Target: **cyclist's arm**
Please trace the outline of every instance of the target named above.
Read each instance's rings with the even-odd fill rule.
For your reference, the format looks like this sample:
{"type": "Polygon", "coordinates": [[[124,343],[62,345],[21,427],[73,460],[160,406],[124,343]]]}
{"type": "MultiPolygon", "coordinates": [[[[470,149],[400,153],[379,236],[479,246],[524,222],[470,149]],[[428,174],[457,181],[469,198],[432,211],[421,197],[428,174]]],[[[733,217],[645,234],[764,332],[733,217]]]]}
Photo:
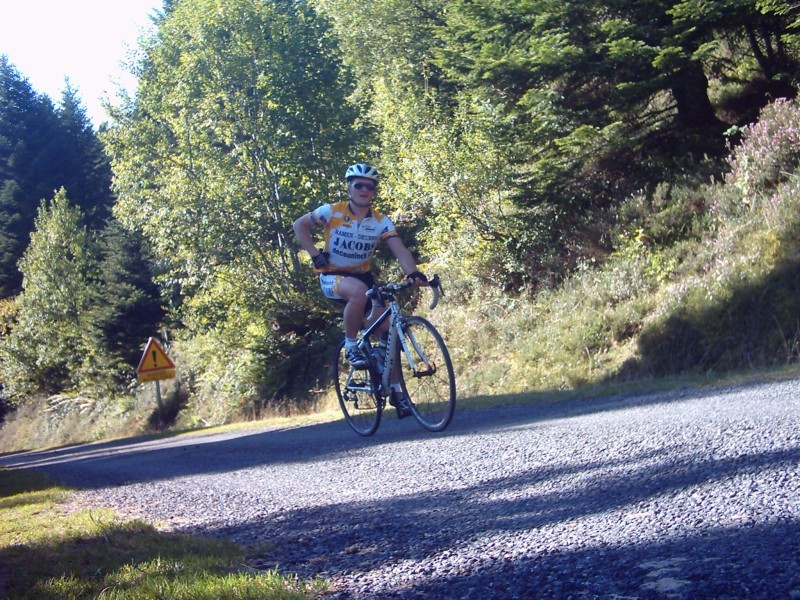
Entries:
{"type": "MultiPolygon", "coordinates": [[[[398,261],[405,274],[408,275],[417,271],[416,261],[412,253],[406,247],[397,235],[386,240],[386,243],[398,261]]],[[[420,285],[424,284],[424,282],[416,279],[415,284],[420,285]]]]}
{"type": "Polygon", "coordinates": [[[306,213],[295,221],[293,225],[293,229],[297,240],[302,247],[307,251],[312,258],[316,257],[320,253],[315,244],[311,231],[313,227],[317,226],[312,219],[310,213],[306,213]]]}

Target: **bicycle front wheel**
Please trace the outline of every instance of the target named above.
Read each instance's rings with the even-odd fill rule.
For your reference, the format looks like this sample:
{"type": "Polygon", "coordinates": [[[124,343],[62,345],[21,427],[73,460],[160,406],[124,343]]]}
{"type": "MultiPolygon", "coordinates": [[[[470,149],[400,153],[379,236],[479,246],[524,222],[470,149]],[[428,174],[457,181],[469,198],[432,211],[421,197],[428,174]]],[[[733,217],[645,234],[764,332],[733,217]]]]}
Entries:
{"type": "Polygon", "coordinates": [[[415,417],[424,428],[433,432],[443,431],[449,424],[455,411],[456,391],[455,378],[452,363],[443,339],[431,323],[420,317],[408,317],[404,323],[403,332],[404,343],[398,344],[396,360],[400,366],[401,384],[411,403],[411,408],[415,417]]]}
{"type": "Polygon", "coordinates": [[[370,370],[356,370],[351,367],[345,356],[344,341],[342,341],[337,348],[334,364],[334,378],[339,404],[347,422],[356,433],[363,436],[369,436],[375,433],[380,423],[382,412],[382,401],[374,391],[377,387],[372,385],[370,370]]]}

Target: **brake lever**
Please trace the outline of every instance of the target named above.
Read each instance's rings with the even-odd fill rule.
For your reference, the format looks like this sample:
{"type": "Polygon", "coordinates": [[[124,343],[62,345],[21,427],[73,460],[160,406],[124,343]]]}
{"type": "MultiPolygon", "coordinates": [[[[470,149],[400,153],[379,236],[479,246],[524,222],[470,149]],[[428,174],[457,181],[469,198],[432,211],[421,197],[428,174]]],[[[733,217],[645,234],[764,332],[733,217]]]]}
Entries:
{"type": "Polygon", "coordinates": [[[436,307],[438,303],[440,298],[440,293],[444,297],[444,291],[441,285],[440,277],[436,275],[429,281],[429,286],[431,287],[433,294],[433,300],[429,307],[432,311],[436,307]]]}

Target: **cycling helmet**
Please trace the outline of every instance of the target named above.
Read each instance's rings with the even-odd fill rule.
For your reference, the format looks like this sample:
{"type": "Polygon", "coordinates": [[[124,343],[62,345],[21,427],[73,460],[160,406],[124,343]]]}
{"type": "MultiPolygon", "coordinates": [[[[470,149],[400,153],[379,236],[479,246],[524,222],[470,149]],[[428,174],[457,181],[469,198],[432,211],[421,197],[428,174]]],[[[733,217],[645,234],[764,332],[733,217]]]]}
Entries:
{"type": "Polygon", "coordinates": [[[360,177],[369,179],[373,181],[377,184],[380,176],[377,170],[371,165],[364,163],[359,163],[351,166],[347,169],[345,177],[348,182],[355,177],[360,177]]]}

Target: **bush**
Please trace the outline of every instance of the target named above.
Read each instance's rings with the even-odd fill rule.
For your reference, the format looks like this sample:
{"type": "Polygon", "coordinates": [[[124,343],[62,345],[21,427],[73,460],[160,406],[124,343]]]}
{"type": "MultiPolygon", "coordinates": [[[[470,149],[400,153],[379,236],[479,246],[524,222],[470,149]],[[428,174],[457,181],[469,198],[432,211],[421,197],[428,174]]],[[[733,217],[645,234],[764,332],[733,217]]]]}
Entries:
{"type": "Polygon", "coordinates": [[[800,159],[800,110],[795,100],[779,99],[763,109],[758,121],[744,128],[742,144],[735,149],[728,160],[731,168],[725,179],[726,183],[741,193],[740,201],[744,207],[755,205],[761,197],[796,170],[800,159]]]}

